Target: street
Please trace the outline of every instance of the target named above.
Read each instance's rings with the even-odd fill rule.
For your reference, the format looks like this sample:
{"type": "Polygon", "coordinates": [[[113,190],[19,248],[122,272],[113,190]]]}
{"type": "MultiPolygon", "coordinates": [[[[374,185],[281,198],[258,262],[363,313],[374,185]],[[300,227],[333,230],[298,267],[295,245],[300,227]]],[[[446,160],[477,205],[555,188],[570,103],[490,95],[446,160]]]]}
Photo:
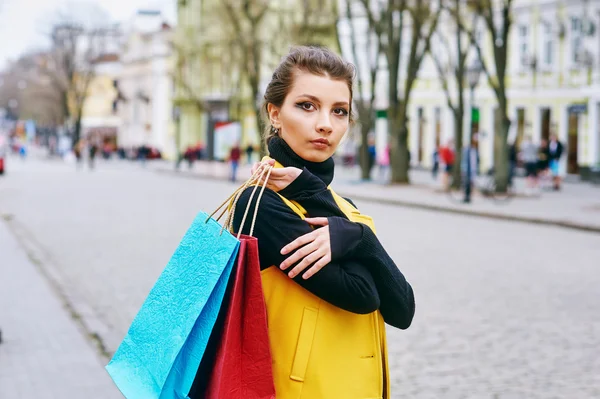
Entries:
{"type": "MultiPolygon", "coordinates": [[[[598,268],[600,237],[597,233],[394,206],[357,200],[358,209],[374,218],[380,240],[414,288],[417,308],[413,324],[407,331],[388,329],[393,398],[493,398],[497,399],[552,398],[580,399],[600,397],[600,275],[598,268]]],[[[36,252],[40,270],[52,277],[46,284],[58,284],[57,290],[31,290],[66,301],[83,319],[80,331],[99,358],[97,374],[108,361],[100,352],[114,353],[138,309],[197,212],[214,210],[237,186],[223,181],[178,177],[130,162],[100,162],[94,172],[60,161],[11,159],[7,175],[0,179],[0,222],[6,225],[27,253],[36,252]]],[[[12,377],[21,356],[10,347],[21,339],[12,333],[10,306],[22,307],[20,296],[0,305],[0,324],[5,342],[0,345],[0,399],[30,398],[14,387],[27,383],[12,377]]],[[[0,278],[10,284],[10,256],[1,252],[13,248],[0,241],[0,278]]],[[[120,398],[108,376],[103,387],[85,398],[120,398]]],[[[39,398],[65,397],[39,387],[39,398]]],[[[70,345],[61,340],[54,349],[61,351],[60,345],[70,345]]],[[[43,377],[30,374],[31,382],[43,377]]],[[[35,298],[41,304],[49,299],[35,298]]]]}

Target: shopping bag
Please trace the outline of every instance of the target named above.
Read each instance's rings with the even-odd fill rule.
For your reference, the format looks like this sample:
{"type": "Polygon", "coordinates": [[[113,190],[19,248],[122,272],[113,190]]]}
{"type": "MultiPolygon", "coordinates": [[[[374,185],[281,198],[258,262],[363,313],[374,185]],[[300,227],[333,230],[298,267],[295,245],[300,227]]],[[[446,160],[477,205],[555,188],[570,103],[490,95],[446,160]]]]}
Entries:
{"type": "Polygon", "coordinates": [[[239,249],[239,241],[227,232],[223,233],[222,227],[202,211],[197,216],[188,230],[133,321],[127,334],[106,369],[117,386],[127,399],[178,399],[187,397],[221,306],[228,280],[239,249]]]}
{"type": "Polygon", "coordinates": [[[272,360],[268,335],[266,306],[262,289],[257,239],[253,237],[241,235],[240,240],[240,248],[237,259],[234,279],[227,312],[214,366],[210,375],[205,399],[268,399],[275,398],[275,390],[272,369],[272,360]]]}

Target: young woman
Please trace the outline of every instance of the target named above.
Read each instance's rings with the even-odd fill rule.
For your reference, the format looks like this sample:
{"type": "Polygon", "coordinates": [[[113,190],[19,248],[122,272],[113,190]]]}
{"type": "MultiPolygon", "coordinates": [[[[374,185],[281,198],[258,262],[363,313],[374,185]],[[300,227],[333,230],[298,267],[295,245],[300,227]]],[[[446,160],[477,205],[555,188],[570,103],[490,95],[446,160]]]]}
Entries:
{"type": "MultiPolygon", "coordinates": [[[[254,167],[274,166],[259,205],[254,235],[258,240],[263,290],[267,306],[269,334],[277,399],[390,398],[386,340],[384,323],[406,330],[411,324],[415,309],[413,290],[377,238],[371,218],[360,213],[350,200],[341,198],[329,188],[334,174],[333,154],[352,123],[352,94],[354,67],[329,50],[311,47],[296,47],[289,53],[275,71],[265,93],[263,110],[266,118],[268,149],[271,157],[254,167]]],[[[249,187],[240,197],[234,216],[234,229],[238,231],[252,191],[249,187]]],[[[241,231],[247,235],[251,224],[246,222],[241,231]]],[[[256,194],[249,209],[254,210],[256,194]]]]}

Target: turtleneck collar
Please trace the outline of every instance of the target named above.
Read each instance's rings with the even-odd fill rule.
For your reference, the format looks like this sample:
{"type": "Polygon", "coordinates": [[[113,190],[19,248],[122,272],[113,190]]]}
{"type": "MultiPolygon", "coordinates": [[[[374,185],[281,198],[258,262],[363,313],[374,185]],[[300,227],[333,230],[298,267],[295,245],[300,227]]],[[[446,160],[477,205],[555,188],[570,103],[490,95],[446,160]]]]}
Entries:
{"type": "Polygon", "coordinates": [[[332,182],[334,175],[334,161],[332,157],[320,163],[307,161],[302,158],[295,153],[284,140],[279,137],[274,137],[269,141],[268,148],[271,157],[280,163],[285,167],[294,167],[302,169],[305,168],[314,175],[321,179],[327,186],[332,182]]]}

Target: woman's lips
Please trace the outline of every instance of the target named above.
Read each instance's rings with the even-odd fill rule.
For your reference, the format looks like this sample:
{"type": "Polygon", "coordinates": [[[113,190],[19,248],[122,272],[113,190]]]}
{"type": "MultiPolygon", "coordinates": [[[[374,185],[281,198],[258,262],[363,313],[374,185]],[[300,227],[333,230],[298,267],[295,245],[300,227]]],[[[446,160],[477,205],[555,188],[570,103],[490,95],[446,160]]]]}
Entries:
{"type": "Polygon", "coordinates": [[[328,140],[323,138],[322,138],[311,141],[312,145],[319,149],[324,149],[328,148],[330,144],[328,140]]]}

